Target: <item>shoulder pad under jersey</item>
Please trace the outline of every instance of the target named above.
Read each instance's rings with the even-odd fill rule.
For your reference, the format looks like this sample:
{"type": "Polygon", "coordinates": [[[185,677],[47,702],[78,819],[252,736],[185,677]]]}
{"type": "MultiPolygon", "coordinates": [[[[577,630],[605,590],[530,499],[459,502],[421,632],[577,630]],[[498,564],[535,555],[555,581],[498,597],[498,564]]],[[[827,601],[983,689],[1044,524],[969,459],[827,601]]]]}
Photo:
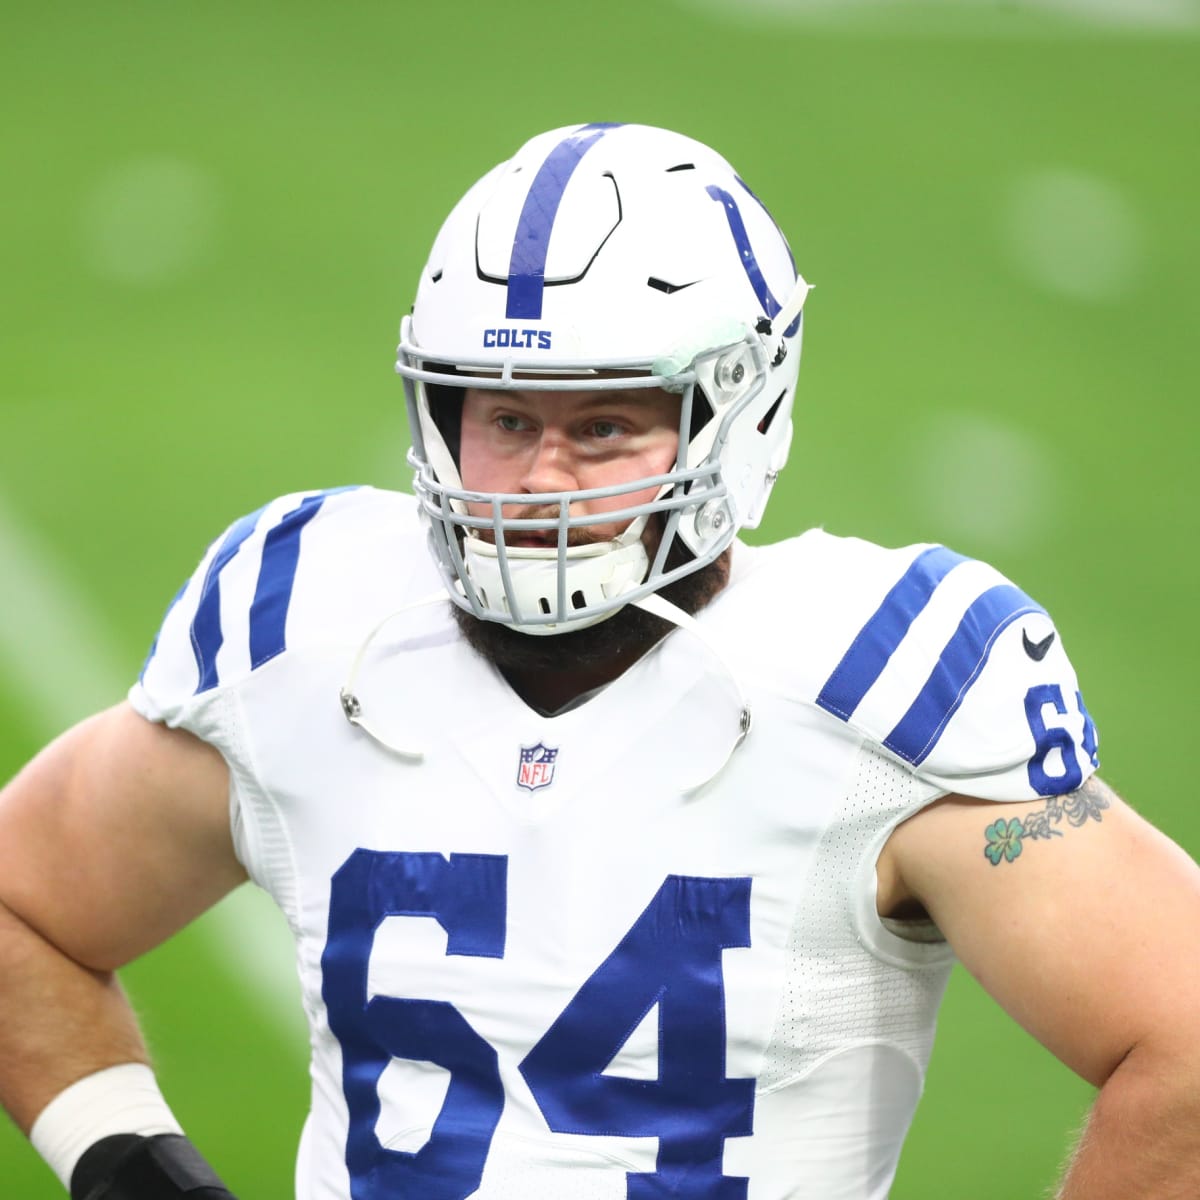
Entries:
{"type": "Polygon", "coordinates": [[[899,575],[894,574],[867,618],[854,632],[814,697],[818,706],[874,740],[925,779],[944,789],[989,799],[1016,800],[1065,793],[1078,787],[1097,766],[1097,737],[1059,633],[1043,607],[987,564],[964,557],[942,546],[912,547],[899,575]]]}

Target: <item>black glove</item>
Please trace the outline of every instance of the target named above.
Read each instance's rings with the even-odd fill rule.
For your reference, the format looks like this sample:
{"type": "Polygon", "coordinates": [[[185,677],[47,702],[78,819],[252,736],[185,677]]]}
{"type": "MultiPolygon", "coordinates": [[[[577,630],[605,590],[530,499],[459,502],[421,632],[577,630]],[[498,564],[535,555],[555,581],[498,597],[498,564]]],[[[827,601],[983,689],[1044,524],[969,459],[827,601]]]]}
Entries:
{"type": "Polygon", "coordinates": [[[186,1137],[176,1134],[162,1134],[147,1137],[135,1134],[120,1134],[103,1138],[91,1146],[82,1156],[72,1172],[70,1192],[71,1200],[237,1200],[186,1137]]]}

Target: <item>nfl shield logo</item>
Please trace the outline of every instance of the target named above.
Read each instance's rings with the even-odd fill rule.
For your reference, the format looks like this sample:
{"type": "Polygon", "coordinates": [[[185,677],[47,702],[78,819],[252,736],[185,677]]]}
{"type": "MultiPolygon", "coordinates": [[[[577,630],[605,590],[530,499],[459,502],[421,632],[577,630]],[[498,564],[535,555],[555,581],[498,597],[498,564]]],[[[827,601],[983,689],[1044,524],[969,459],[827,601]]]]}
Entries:
{"type": "Polygon", "coordinates": [[[558,748],[550,748],[539,742],[532,746],[521,746],[517,780],[518,786],[531,792],[549,785],[553,782],[558,748]]]}

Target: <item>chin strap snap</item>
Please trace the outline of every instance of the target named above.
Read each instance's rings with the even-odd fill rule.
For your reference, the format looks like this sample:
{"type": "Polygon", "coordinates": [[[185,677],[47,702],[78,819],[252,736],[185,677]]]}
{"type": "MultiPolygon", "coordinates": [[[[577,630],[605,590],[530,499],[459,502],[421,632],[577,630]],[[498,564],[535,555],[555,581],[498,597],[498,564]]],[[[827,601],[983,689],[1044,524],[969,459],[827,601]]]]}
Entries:
{"type": "Polygon", "coordinates": [[[410,762],[421,762],[424,756],[423,750],[400,747],[385,736],[371,723],[366,720],[363,714],[363,706],[355,690],[358,675],[369,647],[385,627],[396,618],[412,611],[438,603],[447,603],[450,599],[442,588],[435,593],[424,597],[389,614],[370,631],[358,649],[345,682],[339,692],[341,707],[346,720],[352,725],[360,729],[384,748],[410,762]]]}

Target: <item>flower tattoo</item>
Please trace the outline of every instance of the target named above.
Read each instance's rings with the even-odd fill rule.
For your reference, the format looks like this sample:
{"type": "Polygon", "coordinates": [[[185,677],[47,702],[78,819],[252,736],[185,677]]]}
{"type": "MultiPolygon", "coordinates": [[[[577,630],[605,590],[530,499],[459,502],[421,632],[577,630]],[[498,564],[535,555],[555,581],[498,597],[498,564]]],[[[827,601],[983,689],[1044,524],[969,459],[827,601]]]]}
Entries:
{"type": "Polygon", "coordinates": [[[1068,826],[1078,828],[1090,820],[1101,822],[1103,811],[1110,807],[1112,792],[1094,776],[1078,790],[1065,795],[1049,797],[1043,809],[1020,818],[998,819],[986,827],[984,853],[993,866],[1014,861],[1022,852],[1024,841],[1063,837],[1064,830],[1054,827],[1065,822],[1068,826]]]}

